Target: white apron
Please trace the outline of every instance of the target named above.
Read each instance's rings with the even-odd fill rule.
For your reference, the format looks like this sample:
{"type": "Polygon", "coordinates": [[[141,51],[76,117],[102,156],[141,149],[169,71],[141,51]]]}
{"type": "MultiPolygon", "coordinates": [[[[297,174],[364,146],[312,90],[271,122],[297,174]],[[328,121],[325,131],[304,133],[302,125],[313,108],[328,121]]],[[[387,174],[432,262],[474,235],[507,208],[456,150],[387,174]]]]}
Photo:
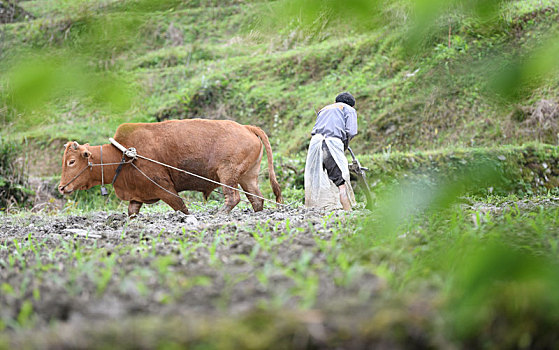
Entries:
{"type": "Polygon", "coordinates": [[[305,183],[305,207],[311,207],[324,208],[329,210],[342,208],[338,187],[329,179],[326,171],[323,167],[323,156],[322,143],[324,140],[333,158],[340,169],[345,182],[347,195],[353,207],[356,204],[353,190],[351,186],[348,162],[345,156],[343,142],[338,138],[329,137],[325,138],[323,135],[317,134],[312,137],[310,143],[305,168],[305,173],[304,177],[305,183]]]}

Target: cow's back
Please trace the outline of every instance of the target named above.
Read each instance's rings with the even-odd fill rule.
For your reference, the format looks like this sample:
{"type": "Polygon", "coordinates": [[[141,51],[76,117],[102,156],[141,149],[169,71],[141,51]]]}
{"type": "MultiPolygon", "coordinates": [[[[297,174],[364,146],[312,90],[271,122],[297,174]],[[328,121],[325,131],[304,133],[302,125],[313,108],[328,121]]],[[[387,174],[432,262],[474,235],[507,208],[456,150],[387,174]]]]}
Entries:
{"type": "Polygon", "coordinates": [[[126,147],[135,147],[139,154],[146,153],[170,161],[181,157],[179,155],[188,153],[189,157],[204,157],[211,154],[214,159],[228,157],[241,149],[255,147],[260,148],[260,141],[254,134],[241,125],[233,121],[221,120],[189,119],[191,120],[172,120],[156,123],[129,123],[123,124],[117,129],[114,138],[126,147]]]}
{"type": "MultiPolygon", "coordinates": [[[[219,170],[225,168],[230,168],[237,172],[242,173],[256,162],[260,161],[262,154],[262,145],[258,137],[243,126],[233,121],[221,120],[189,119],[191,120],[173,120],[156,123],[128,123],[120,125],[113,138],[126,147],[134,147],[139,155],[215,180],[219,180],[219,170]]],[[[139,159],[137,163],[147,174],[157,177],[163,177],[169,175],[175,185],[177,191],[188,190],[195,190],[205,192],[213,190],[217,185],[176,171],[172,171],[154,163],[139,159]]],[[[133,176],[138,174],[132,173],[128,176],[133,176]]]]}

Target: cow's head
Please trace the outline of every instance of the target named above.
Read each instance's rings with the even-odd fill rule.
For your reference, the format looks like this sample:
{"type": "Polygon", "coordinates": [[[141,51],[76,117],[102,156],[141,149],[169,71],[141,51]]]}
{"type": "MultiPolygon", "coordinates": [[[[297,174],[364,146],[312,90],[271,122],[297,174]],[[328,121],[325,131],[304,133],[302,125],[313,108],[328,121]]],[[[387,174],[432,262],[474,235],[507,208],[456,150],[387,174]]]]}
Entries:
{"type": "Polygon", "coordinates": [[[69,194],[76,190],[84,190],[92,187],[90,184],[90,176],[89,171],[86,170],[91,157],[91,153],[88,149],[89,144],[81,145],[74,141],[65,144],[65,149],[62,162],[62,170],[60,183],[58,189],[61,194],[69,194]]]}

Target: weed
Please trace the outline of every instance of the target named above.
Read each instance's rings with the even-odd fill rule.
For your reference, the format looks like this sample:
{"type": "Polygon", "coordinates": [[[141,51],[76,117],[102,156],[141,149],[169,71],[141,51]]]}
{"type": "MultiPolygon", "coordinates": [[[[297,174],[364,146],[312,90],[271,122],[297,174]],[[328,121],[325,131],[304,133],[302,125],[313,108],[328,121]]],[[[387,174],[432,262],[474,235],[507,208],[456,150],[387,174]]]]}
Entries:
{"type": "Polygon", "coordinates": [[[104,292],[107,287],[113,276],[113,271],[116,260],[116,255],[111,255],[103,260],[104,267],[98,268],[94,278],[94,282],[96,286],[96,291],[99,296],[104,292]]]}
{"type": "Polygon", "coordinates": [[[23,146],[19,143],[5,140],[0,134],[0,211],[4,211],[11,206],[23,206],[28,205],[34,191],[29,189],[27,169],[26,161],[21,161],[21,155],[23,152],[23,146]]]}
{"type": "Polygon", "coordinates": [[[208,248],[208,250],[210,254],[210,265],[214,265],[219,261],[216,252],[222,238],[221,238],[219,234],[218,235],[219,230],[216,230],[216,235],[213,242],[208,248]]]}
{"type": "Polygon", "coordinates": [[[24,327],[28,327],[32,326],[33,320],[32,315],[33,317],[33,306],[30,300],[25,300],[21,306],[17,319],[19,326],[24,327]]]}

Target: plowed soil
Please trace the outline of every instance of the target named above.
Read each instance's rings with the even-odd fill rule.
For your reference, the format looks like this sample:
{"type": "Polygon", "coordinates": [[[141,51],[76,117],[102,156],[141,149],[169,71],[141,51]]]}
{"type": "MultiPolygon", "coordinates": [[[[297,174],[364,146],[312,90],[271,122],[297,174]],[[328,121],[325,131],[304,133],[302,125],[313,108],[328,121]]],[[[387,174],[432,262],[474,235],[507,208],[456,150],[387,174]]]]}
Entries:
{"type": "Polygon", "coordinates": [[[352,234],[358,213],[346,214],[340,211],[331,213],[300,208],[296,209],[270,209],[257,213],[236,208],[230,215],[217,215],[215,208],[188,216],[176,212],[146,213],[131,221],[122,213],[95,212],[85,215],[40,215],[4,216],[0,225],[0,320],[3,324],[6,347],[25,346],[44,348],[97,348],[117,344],[125,348],[149,348],[161,346],[167,340],[174,344],[215,344],[221,340],[231,342],[231,346],[250,347],[252,340],[263,347],[335,347],[341,344],[363,347],[370,345],[368,338],[358,335],[363,325],[370,321],[377,294],[384,284],[381,278],[364,271],[343,272],[335,252],[339,238],[352,234]]]}

